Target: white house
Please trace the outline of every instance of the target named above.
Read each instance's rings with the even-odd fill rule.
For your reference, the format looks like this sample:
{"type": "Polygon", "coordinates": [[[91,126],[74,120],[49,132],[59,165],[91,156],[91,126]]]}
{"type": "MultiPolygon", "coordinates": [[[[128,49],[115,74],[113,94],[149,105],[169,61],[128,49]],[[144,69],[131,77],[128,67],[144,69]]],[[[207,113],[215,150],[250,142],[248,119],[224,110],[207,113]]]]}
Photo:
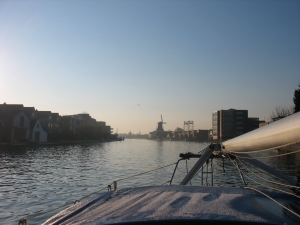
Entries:
{"type": "Polygon", "coordinates": [[[47,138],[48,134],[47,133],[43,128],[39,120],[32,120],[31,123],[31,130],[30,141],[47,142],[47,138]]]}

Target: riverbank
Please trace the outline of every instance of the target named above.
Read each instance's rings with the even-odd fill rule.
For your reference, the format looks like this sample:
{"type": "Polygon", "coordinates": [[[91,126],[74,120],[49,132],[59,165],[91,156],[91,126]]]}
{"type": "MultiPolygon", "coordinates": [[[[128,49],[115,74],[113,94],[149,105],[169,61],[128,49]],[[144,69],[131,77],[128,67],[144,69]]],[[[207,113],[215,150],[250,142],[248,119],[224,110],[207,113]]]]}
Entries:
{"type": "Polygon", "coordinates": [[[0,146],[49,146],[62,145],[66,145],[83,144],[92,144],[109,142],[116,141],[120,141],[120,139],[107,139],[103,140],[69,140],[53,142],[0,142],[0,146]]]}

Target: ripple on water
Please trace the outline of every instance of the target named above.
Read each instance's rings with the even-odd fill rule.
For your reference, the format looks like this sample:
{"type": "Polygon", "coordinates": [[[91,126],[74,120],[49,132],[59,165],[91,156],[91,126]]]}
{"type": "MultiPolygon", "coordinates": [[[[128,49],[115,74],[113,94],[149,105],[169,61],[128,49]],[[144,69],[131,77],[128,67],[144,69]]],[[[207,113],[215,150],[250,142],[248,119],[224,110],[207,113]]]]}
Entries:
{"type": "MultiPolygon", "coordinates": [[[[178,142],[159,142],[147,140],[126,140],[122,142],[115,142],[90,145],[79,145],[44,147],[29,147],[6,150],[0,150],[1,166],[0,171],[0,208],[6,210],[0,210],[1,223],[10,224],[24,217],[28,217],[40,212],[44,211],[70,203],[102,188],[106,191],[106,187],[114,181],[176,162],[181,152],[198,152],[206,147],[206,144],[200,143],[178,142]]],[[[140,176],[129,179],[118,181],[118,188],[148,185],[162,184],[170,180],[175,165],[140,176]]],[[[241,186],[242,182],[231,164],[224,165],[227,172],[223,173],[222,164],[214,160],[214,186],[241,186]],[[235,175],[228,176],[231,172],[235,175]]],[[[181,162],[175,175],[173,184],[178,184],[183,178],[187,170],[185,162],[181,162]]],[[[42,223],[48,218],[63,209],[63,208],[29,220],[29,224],[33,225],[42,223]]],[[[288,166],[288,172],[293,174],[300,165],[288,166]]],[[[196,161],[192,159],[186,162],[189,170],[196,161]]],[[[191,184],[201,184],[201,180],[198,176],[191,184]]]]}

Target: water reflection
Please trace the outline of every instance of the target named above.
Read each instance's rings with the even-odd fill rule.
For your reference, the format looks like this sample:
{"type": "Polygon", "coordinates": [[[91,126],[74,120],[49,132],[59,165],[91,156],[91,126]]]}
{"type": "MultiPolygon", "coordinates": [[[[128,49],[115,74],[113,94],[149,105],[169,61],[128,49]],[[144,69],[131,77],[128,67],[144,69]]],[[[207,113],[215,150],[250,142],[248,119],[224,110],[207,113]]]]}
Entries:
{"type": "MultiPolygon", "coordinates": [[[[196,153],[205,148],[208,144],[202,143],[168,141],[164,142],[145,140],[127,140],[123,142],[102,143],[90,145],[53,146],[43,147],[34,146],[26,147],[20,147],[0,146],[0,207],[6,211],[0,213],[1,223],[8,224],[17,221],[23,217],[27,217],[42,210],[46,210],[69,203],[106,186],[116,180],[121,179],[159,167],[176,162],[179,158],[179,153],[188,151],[196,153]]],[[[147,185],[163,184],[170,180],[175,164],[169,167],[130,179],[126,179],[118,182],[118,188],[147,185]]],[[[214,159],[214,186],[244,186],[236,169],[228,160],[225,164],[225,174],[223,170],[223,161],[214,159]]],[[[265,159],[269,164],[282,170],[295,177],[300,177],[300,154],[280,158],[265,159]]],[[[197,160],[191,159],[180,163],[172,184],[179,184],[197,160]]],[[[30,220],[30,224],[39,224],[59,211],[54,211],[43,216],[30,220]]],[[[201,173],[192,181],[192,185],[201,185],[201,173]]],[[[279,154],[275,150],[269,154],[279,154]]]]}

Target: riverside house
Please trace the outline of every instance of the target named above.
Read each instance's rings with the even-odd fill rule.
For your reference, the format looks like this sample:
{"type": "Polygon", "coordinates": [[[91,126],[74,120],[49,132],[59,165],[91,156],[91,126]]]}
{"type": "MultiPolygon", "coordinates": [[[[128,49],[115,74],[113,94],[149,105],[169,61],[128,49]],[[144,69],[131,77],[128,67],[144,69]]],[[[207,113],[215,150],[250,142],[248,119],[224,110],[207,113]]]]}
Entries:
{"type": "Polygon", "coordinates": [[[86,113],[70,115],[71,116],[61,116],[57,113],[53,113],[50,111],[39,111],[32,107],[25,107],[21,104],[0,104],[0,142],[21,142],[25,141],[38,142],[54,142],[64,140],[96,139],[111,138],[112,131],[113,129],[104,122],[99,122],[86,113]]]}
{"type": "Polygon", "coordinates": [[[2,132],[0,141],[8,142],[29,140],[30,130],[30,120],[23,110],[6,110],[4,111],[0,111],[1,130],[2,132]]]}

